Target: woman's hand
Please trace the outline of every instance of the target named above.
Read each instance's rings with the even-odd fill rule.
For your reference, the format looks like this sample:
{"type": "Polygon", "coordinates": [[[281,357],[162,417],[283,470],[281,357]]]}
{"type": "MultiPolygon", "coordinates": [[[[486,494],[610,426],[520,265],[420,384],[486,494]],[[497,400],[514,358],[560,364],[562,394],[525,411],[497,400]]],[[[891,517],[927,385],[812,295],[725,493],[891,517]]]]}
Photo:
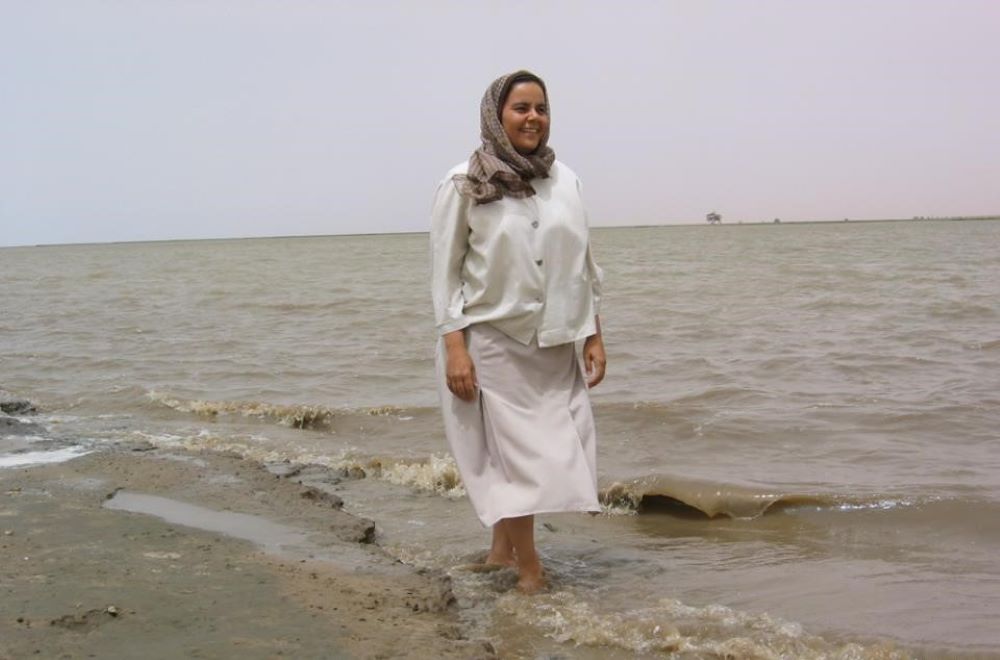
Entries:
{"type": "Polygon", "coordinates": [[[444,338],[447,352],[446,369],[447,386],[454,395],[465,401],[470,402],[474,400],[478,384],[475,374],[475,367],[466,347],[463,329],[446,334],[444,338]]]}
{"type": "Polygon", "coordinates": [[[592,388],[597,386],[605,377],[606,365],[606,355],[602,337],[599,333],[590,336],[586,339],[583,348],[583,358],[586,371],[588,377],[587,382],[588,387],[592,388]]]}

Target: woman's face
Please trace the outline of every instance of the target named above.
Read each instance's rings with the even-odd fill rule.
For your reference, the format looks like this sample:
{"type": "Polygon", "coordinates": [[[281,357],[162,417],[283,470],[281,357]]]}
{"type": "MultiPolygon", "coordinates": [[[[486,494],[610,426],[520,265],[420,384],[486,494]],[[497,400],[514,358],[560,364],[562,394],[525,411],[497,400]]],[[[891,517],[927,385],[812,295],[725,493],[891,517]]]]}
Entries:
{"type": "Polygon", "coordinates": [[[533,153],[547,134],[549,129],[549,117],[545,94],[541,86],[534,82],[527,81],[517,83],[511,87],[501,112],[501,123],[511,143],[520,154],[525,155],[533,153]]]}

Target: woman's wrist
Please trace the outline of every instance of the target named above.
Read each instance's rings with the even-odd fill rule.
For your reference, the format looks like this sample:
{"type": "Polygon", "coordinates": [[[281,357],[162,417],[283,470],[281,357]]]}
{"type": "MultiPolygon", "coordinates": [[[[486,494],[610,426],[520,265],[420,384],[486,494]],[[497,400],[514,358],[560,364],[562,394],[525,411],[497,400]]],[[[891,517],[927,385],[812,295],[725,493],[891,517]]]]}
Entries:
{"type": "Polygon", "coordinates": [[[465,351],[466,349],[464,329],[462,329],[446,333],[443,337],[446,349],[449,352],[457,350],[465,351]]]}

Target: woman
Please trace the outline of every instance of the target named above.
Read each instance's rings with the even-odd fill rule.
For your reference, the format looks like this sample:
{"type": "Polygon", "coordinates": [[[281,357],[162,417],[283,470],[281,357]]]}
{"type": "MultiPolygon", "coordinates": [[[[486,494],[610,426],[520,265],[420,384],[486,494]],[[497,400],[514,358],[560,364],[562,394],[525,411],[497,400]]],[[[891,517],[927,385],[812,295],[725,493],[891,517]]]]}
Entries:
{"type": "Polygon", "coordinates": [[[544,586],[542,568],[534,543],[534,513],[600,510],[596,489],[595,431],[587,391],[604,378],[606,360],[598,315],[601,273],[591,257],[586,217],[577,177],[547,146],[550,122],[548,98],[543,80],[528,72],[520,71],[500,77],[488,87],[481,104],[481,145],[467,162],[452,169],[438,187],[431,218],[432,290],[439,335],[438,378],[447,438],[475,511],[484,525],[493,527],[493,539],[486,563],[518,568],[518,589],[530,594],[544,586]],[[582,354],[586,383],[575,351],[575,341],[585,339],[582,354]]]}

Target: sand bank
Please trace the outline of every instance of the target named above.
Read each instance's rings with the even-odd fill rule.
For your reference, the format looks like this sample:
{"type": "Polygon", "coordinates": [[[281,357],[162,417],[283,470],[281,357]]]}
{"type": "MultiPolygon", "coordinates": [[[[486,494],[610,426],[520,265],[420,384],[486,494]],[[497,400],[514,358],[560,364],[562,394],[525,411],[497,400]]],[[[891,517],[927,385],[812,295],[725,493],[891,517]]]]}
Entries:
{"type": "Polygon", "coordinates": [[[0,470],[0,658],[48,657],[363,658],[475,658],[495,655],[488,642],[464,639],[447,576],[414,570],[385,555],[378,546],[373,523],[341,511],[334,492],[338,475],[302,472],[291,466],[261,466],[226,455],[181,453],[136,447],[94,454],[63,463],[0,470]]]}

